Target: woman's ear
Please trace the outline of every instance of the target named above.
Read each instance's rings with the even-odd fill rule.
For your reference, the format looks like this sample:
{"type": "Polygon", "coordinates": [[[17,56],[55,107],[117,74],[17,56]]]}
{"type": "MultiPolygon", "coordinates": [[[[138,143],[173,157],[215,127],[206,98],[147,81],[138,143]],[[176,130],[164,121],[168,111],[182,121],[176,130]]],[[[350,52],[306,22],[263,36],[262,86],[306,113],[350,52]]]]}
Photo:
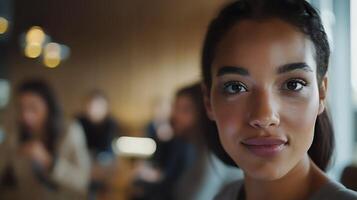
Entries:
{"type": "Polygon", "coordinates": [[[319,88],[319,106],[318,115],[320,115],[325,110],[326,98],[328,79],[326,75],[322,80],[320,85],[319,88]]]}
{"type": "Polygon", "coordinates": [[[205,83],[203,83],[202,82],[201,87],[203,93],[204,103],[207,115],[209,119],[213,121],[215,120],[214,117],[212,110],[211,101],[210,92],[209,87],[208,89],[205,83]]]}

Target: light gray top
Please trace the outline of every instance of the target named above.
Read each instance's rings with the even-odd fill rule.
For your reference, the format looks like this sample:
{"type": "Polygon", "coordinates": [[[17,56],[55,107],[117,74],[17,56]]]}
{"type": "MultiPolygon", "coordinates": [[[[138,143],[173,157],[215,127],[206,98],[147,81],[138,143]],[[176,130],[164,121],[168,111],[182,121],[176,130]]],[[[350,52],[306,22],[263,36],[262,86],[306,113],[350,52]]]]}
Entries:
{"type": "MultiPolygon", "coordinates": [[[[357,200],[357,192],[348,189],[339,183],[335,182],[331,180],[331,181],[326,184],[323,186],[308,199],[310,200],[357,200]]],[[[240,181],[236,181],[226,186],[214,199],[215,200],[240,200],[242,199],[238,199],[239,195],[239,193],[241,190],[243,185],[243,181],[241,179],[240,181]]]]}

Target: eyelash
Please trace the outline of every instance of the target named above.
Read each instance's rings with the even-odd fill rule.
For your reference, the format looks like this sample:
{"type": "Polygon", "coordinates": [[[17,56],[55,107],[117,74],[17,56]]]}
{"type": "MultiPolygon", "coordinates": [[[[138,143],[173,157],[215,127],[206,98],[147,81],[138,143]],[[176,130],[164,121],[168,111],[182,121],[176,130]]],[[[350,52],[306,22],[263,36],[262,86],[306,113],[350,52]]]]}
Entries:
{"type": "Polygon", "coordinates": [[[249,91],[248,90],[246,85],[239,81],[230,81],[226,83],[225,83],[223,87],[224,94],[225,93],[231,95],[240,93],[245,92],[249,91]],[[238,87],[240,91],[228,91],[234,89],[229,87],[233,87],[231,86],[236,86],[238,87]],[[244,90],[246,91],[241,91],[244,90]]]}
{"type": "Polygon", "coordinates": [[[291,79],[285,82],[283,86],[283,90],[285,90],[295,92],[299,92],[305,87],[308,85],[307,82],[301,79],[295,78],[296,79],[291,79]],[[300,84],[301,88],[300,86],[300,89],[297,90],[289,89],[288,86],[289,83],[295,83],[300,84]]]}
{"type": "MultiPolygon", "coordinates": [[[[247,86],[243,83],[239,81],[230,81],[226,83],[224,83],[223,90],[225,94],[232,95],[241,93],[246,92],[248,92],[247,86]],[[238,87],[239,91],[231,91],[235,89],[231,88],[234,86],[238,87]]],[[[295,78],[296,79],[291,79],[285,82],[282,89],[288,91],[295,92],[299,92],[305,87],[308,85],[307,82],[301,79],[295,78]],[[300,84],[300,89],[296,90],[292,89],[289,89],[288,86],[289,83],[295,83],[300,84]]]]}

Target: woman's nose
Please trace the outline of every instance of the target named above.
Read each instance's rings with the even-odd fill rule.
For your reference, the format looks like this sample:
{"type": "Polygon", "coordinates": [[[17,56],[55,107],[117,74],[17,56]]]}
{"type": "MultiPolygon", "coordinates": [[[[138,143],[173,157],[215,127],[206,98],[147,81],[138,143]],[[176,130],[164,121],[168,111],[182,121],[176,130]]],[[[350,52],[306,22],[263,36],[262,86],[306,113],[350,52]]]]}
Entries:
{"type": "Polygon", "coordinates": [[[277,101],[272,94],[267,91],[263,91],[253,96],[253,98],[251,102],[249,120],[249,125],[253,127],[254,128],[261,129],[277,126],[280,124],[280,118],[278,114],[278,109],[279,105],[277,101]]]}

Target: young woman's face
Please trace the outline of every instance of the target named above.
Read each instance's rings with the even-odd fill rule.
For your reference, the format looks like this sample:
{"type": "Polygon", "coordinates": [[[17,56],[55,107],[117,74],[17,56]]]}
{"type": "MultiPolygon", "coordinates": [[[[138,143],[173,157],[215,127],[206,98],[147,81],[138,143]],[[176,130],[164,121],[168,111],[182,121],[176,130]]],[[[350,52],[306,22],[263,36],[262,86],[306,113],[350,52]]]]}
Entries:
{"type": "Polygon", "coordinates": [[[30,131],[35,133],[39,133],[44,129],[48,114],[48,109],[46,104],[42,97],[32,92],[25,92],[19,96],[20,116],[21,121],[30,131]]]}
{"type": "Polygon", "coordinates": [[[225,150],[243,171],[249,176],[257,179],[268,180],[274,180],[282,177],[297,165],[301,160],[307,156],[307,152],[312,143],[316,118],[324,110],[323,101],[325,88],[320,94],[316,76],[316,65],[314,57],[315,52],[312,42],[302,33],[293,26],[277,18],[263,21],[244,20],[234,26],[222,39],[218,45],[212,67],[212,84],[207,103],[208,113],[212,119],[216,121],[221,142],[225,150]]]}

